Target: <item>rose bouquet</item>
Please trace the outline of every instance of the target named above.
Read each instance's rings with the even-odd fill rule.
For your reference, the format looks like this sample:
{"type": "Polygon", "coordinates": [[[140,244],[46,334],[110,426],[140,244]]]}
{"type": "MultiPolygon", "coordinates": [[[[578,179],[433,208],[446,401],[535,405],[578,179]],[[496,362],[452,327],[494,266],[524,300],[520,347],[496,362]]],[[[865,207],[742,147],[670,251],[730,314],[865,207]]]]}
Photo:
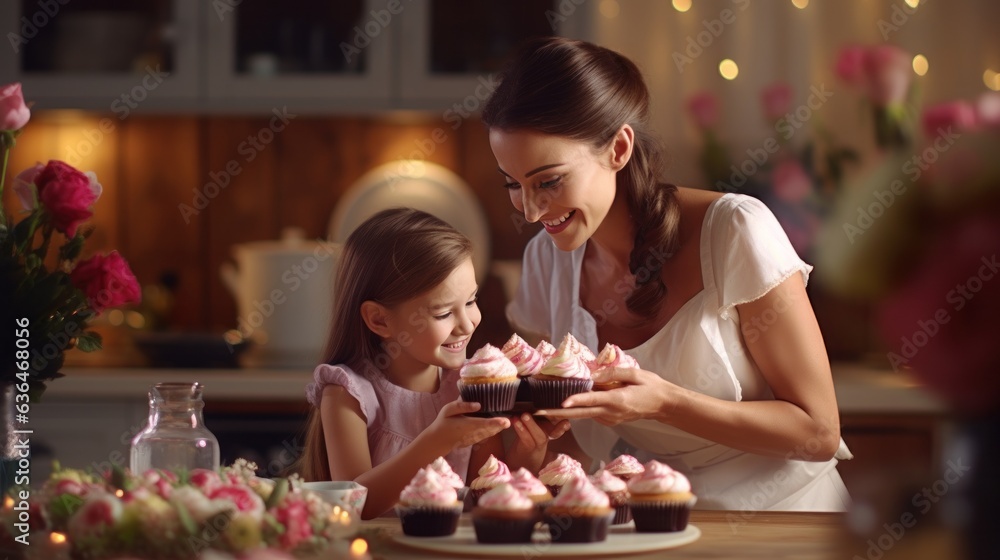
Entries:
{"type": "Polygon", "coordinates": [[[125,259],[116,252],[79,259],[91,229],[83,225],[93,214],[92,208],[103,190],[94,173],[84,173],[61,161],[38,164],[17,175],[11,184],[22,217],[15,222],[2,205],[9,153],[31,115],[22,98],[20,83],[0,88],[0,147],[3,153],[3,167],[0,173],[0,299],[0,317],[4,326],[0,335],[0,348],[15,358],[0,366],[0,386],[25,383],[36,399],[44,388],[44,382],[58,377],[65,351],[73,347],[88,352],[101,348],[101,336],[88,329],[88,322],[104,309],[139,301],[139,286],[125,259]],[[28,338],[28,348],[15,347],[15,332],[19,338],[28,338]]]}
{"type": "Polygon", "coordinates": [[[156,560],[230,557],[249,558],[287,558],[311,555],[329,549],[333,541],[350,536],[358,520],[353,512],[329,503],[304,487],[296,474],[287,479],[264,479],[255,477],[256,465],[240,458],[233,465],[215,470],[196,469],[185,474],[154,470],[136,475],[118,469],[99,476],[78,470],[58,469],[39,491],[34,492],[19,510],[16,492],[12,492],[0,513],[4,523],[0,529],[9,550],[14,539],[32,543],[21,548],[28,558],[41,553],[48,560],[58,560],[53,549],[63,552],[63,558],[97,560],[130,557],[156,560]],[[18,512],[27,511],[28,522],[18,526],[18,512]]]}

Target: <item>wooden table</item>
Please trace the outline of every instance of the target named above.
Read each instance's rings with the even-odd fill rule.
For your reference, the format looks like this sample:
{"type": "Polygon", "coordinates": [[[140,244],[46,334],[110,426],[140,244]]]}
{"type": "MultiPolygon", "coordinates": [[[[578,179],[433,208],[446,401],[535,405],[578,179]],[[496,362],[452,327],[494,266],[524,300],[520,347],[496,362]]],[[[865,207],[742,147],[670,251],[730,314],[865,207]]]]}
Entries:
{"type": "MultiPolygon", "coordinates": [[[[843,547],[836,542],[842,541],[843,514],[822,513],[693,511],[690,521],[702,531],[699,541],[678,548],[628,556],[629,559],[669,558],[674,559],[786,559],[814,559],[845,558],[843,547]]],[[[414,559],[437,558],[436,554],[416,550],[394,542],[391,537],[400,531],[398,519],[380,518],[363,523],[362,536],[370,540],[371,551],[374,558],[393,558],[414,559]]],[[[461,523],[470,523],[466,514],[461,523]]]]}

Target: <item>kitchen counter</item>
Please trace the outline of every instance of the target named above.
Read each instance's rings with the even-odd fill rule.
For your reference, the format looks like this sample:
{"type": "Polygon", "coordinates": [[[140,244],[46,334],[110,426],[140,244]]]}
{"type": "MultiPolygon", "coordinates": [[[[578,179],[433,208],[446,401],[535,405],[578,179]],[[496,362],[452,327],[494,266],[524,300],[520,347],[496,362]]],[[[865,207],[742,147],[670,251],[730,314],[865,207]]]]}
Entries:
{"type": "MultiPolygon", "coordinates": [[[[144,402],[149,387],[157,382],[176,381],[198,381],[205,386],[204,395],[206,400],[245,401],[300,401],[304,399],[304,386],[311,381],[311,371],[291,369],[179,369],[157,368],[64,368],[65,377],[50,384],[44,399],[75,399],[91,397],[106,399],[139,399],[144,402]]],[[[833,368],[833,379],[841,414],[943,414],[947,409],[940,400],[917,384],[914,378],[902,373],[850,363],[834,363],[833,368]]]]}

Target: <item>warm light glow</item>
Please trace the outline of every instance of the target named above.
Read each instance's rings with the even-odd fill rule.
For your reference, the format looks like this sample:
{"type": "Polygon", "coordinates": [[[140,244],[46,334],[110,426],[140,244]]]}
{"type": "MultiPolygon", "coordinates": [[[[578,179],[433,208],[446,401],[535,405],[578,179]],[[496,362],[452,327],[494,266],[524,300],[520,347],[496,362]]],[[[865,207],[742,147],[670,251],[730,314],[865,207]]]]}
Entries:
{"type": "Polygon", "coordinates": [[[332,514],[334,517],[338,517],[343,509],[338,505],[335,505],[332,510],[332,514]]]}
{"type": "Polygon", "coordinates": [[[916,8],[919,4],[921,0],[905,0],[905,2],[908,6],[912,8],[916,8]]]}
{"type": "Polygon", "coordinates": [[[923,54],[919,54],[914,56],[912,61],[912,65],[914,72],[918,75],[923,76],[927,73],[929,65],[927,58],[923,54]]]}
{"type": "Polygon", "coordinates": [[[675,10],[682,13],[686,12],[691,9],[692,4],[692,0],[673,0],[672,4],[675,10]]]}
{"type": "Polygon", "coordinates": [[[113,326],[119,326],[123,324],[124,320],[124,312],[118,309],[115,309],[108,312],[108,322],[113,326]]]}
{"type": "Polygon", "coordinates": [[[144,316],[140,313],[136,311],[128,311],[125,316],[127,325],[135,329],[142,329],[145,325],[145,320],[144,316]]]}
{"type": "Polygon", "coordinates": [[[792,0],[792,4],[797,8],[801,9],[805,9],[808,5],[809,4],[809,0],[792,0]]]}
{"type": "Polygon", "coordinates": [[[115,492],[115,496],[119,498],[122,498],[124,495],[124,491],[121,489],[117,489],[115,492]]]}
{"type": "Polygon", "coordinates": [[[620,6],[617,0],[602,0],[599,6],[600,13],[605,17],[609,19],[614,19],[620,14],[620,6]]]}
{"type": "Polygon", "coordinates": [[[339,518],[340,522],[345,525],[350,523],[350,514],[348,511],[344,510],[345,511],[341,511],[339,518]]]}
{"type": "Polygon", "coordinates": [[[368,545],[366,541],[362,538],[358,538],[353,540],[350,546],[350,554],[354,557],[362,557],[367,554],[368,549],[368,545]]]}
{"type": "Polygon", "coordinates": [[[719,71],[723,78],[730,80],[735,79],[739,73],[739,69],[736,63],[730,59],[725,59],[719,63],[719,71]]]}
{"type": "Polygon", "coordinates": [[[65,535],[57,532],[50,533],[50,541],[55,544],[62,544],[67,540],[65,535]]]}
{"type": "Polygon", "coordinates": [[[994,91],[1000,91],[1000,73],[991,69],[986,69],[988,70],[984,71],[983,78],[984,84],[990,89],[994,91]]]}
{"type": "Polygon", "coordinates": [[[10,496],[6,496],[4,500],[4,507],[5,509],[9,509],[13,507],[14,503],[14,501],[10,496]]]}

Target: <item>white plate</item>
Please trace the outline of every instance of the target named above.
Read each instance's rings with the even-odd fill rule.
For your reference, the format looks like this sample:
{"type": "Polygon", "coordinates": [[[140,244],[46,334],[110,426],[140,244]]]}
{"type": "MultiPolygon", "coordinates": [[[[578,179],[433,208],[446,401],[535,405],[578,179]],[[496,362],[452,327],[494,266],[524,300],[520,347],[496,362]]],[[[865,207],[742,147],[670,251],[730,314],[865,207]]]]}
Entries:
{"type": "Polygon", "coordinates": [[[409,207],[427,212],[448,223],[470,239],[474,248],[473,262],[476,272],[477,281],[481,284],[489,273],[490,253],[490,236],[488,219],[477,197],[463,179],[443,166],[419,160],[398,160],[376,167],[357,180],[342,196],[331,218],[328,234],[330,241],[342,243],[364,221],[381,210],[397,207],[409,207]]]}
{"type": "Polygon", "coordinates": [[[551,543],[546,533],[536,532],[532,543],[508,544],[484,544],[477,541],[472,526],[464,525],[459,527],[454,535],[446,537],[410,537],[400,533],[393,536],[396,542],[417,549],[433,552],[461,555],[531,558],[554,557],[620,556],[674,548],[689,544],[699,539],[702,533],[696,526],[689,524],[684,531],[673,533],[635,533],[632,525],[612,526],[605,541],[593,543],[551,543]]]}

